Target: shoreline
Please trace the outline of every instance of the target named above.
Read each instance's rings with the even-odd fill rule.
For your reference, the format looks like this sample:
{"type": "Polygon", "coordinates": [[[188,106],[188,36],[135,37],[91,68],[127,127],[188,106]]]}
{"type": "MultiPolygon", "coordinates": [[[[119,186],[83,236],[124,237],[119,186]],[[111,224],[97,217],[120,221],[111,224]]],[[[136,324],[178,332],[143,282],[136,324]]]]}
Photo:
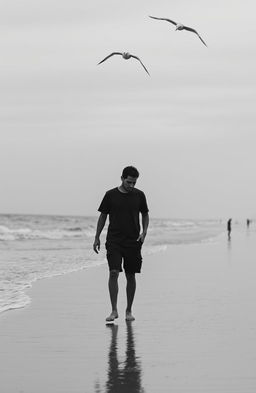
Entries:
{"type": "MultiPolygon", "coordinates": [[[[13,303],[10,307],[0,311],[0,317],[7,312],[12,311],[23,309],[27,307],[31,304],[32,299],[29,295],[29,291],[33,288],[36,283],[42,280],[55,278],[56,277],[60,277],[96,267],[99,265],[104,265],[107,263],[104,248],[104,251],[101,251],[101,255],[102,256],[98,255],[99,259],[94,261],[94,264],[86,266],[81,267],[73,270],[60,272],[52,272],[52,275],[47,275],[44,277],[38,277],[33,279],[25,285],[24,283],[24,288],[20,290],[19,301],[21,305],[18,304],[13,307],[13,303]]],[[[194,234],[194,237],[191,237],[191,233],[183,233],[184,237],[178,241],[175,237],[171,243],[169,239],[166,243],[145,244],[144,252],[145,259],[149,256],[164,252],[170,247],[175,246],[184,246],[192,244],[198,244],[212,242],[217,238],[223,235],[224,231],[218,231],[210,235],[206,233],[203,237],[200,232],[199,238],[197,233],[194,234]]]]}
{"type": "Polygon", "coordinates": [[[30,306],[0,315],[0,335],[2,375],[0,385],[4,393],[71,393],[110,393],[120,391],[140,393],[201,391],[205,393],[231,392],[235,390],[250,393],[256,389],[256,382],[254,376],[256,346],[255,342],[256,318],[253,311],[256,271],[254,264],[256,234],[252,231],[249,236],[241,232],[233,235],[230,244],[224,235],[209,243],[169,246],[166,251],[144,256],[142,273],[137,276],[137,290],[134,305],[135,322],[128,324],[124,320],[125,302],[125,283],[124,274],[119,277],[119,319],[110,326],[106,326],[105,319],[110,309],[107,285],[108,272],[105,264],[93,268],[38,281],[28,291],[32,299],[30,306]]]}

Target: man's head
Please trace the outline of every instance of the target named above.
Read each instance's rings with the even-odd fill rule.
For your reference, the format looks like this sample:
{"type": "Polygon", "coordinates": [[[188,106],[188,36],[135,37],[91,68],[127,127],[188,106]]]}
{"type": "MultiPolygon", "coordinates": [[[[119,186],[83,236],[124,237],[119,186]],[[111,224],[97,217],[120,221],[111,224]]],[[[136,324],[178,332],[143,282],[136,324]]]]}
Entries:
{"type": "Polygon", "coordinates": [[[126,179],[128,176],[133,177],[137,179],[139,177],[139,173],[137,169],[133,166],[128,166],[124,168],[122,174],[122,178],[126,179]]]}
{"type": "Polygon", "coordinates": [[[131,166],[128,166],[123,169],[123,170],[121,178],[122,182],[122,186],[126,192],[131,192],[134,188],[137,180],[139,176],[139,172],[138,171],[135,167],[131,166]]]}

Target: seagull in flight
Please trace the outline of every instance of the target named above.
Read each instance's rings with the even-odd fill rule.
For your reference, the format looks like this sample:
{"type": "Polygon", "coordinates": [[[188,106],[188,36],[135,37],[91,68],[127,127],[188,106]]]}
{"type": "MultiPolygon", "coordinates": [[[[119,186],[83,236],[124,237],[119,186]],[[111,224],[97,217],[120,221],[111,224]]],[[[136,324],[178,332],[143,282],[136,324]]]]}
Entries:
{"type": "Polygon", "coordinates": [[[169,22],[175,25],[176,26],[176,30],[186,30],[194,33],[197,34],[197,35],[205,46],[207,46],[203,39],[201,37],[195,29],[191,28],[180,23],[176,23],[175,21],[165,18],[160,18],[152,16],[149,16],[150,18],[160,20],[164,20],[169,22]]]}
{"type": "Polygon", "coordinates": [[[127,59],[133,58],[139,61],[143,67],[146,72],[147,72],[149,76],[150,75],[148,71],[142,62],[139,58],[140,57],[138,57],[127,52],[114,52],[112,53],[99,62],[98,65],[102,63],[114,55],[120,55],[124,58],[123,59],[129,60],[127,59]]]}

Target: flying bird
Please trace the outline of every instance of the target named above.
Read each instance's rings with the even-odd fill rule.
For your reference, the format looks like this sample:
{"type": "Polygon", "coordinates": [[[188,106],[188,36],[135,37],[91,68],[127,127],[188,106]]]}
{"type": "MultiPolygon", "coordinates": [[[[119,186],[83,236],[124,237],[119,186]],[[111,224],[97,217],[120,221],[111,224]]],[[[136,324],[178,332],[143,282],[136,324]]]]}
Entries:
{"type": "Polygon", "coordinates": [[[98,65],[102,63],[114,55],[120,55],[124,58],[123,59],[129,60],[127,59],[133,58],[139,61],[143,67],[146,72],[147,72],[149,76],[150,75],[148,71],[140,59],[140,58],[127,52],[114,52],[112,53],[99,62],[98,65]]]}
{"type": "Polygon", "coordinates": [[[175,25],[176,26],[176,30],[186,30],[194,33],[197,34],[197,35],[205,46],[207,46],[203,39],[201,37],[195,29],[191,28],[180,23],[176,23],[175,21],[165,18],[160,18],[152,16],[149,16],[150,18],[160,20],[164,20],[169,22],[175,25]]]}

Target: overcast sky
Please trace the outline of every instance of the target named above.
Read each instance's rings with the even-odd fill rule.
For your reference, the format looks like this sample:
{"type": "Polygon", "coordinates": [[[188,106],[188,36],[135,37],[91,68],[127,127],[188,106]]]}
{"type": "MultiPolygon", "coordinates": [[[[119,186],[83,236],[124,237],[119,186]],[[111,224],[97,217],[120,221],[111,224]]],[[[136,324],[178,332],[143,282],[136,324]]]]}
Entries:
{"type": "Polygon", "coordinates": [[[137,184],[147,195],[151,216],[174,218],[256,218],[256,128],[256,44],[255,1],[251,0],[181,0],[177,1],[153,0],[108,1],[90,0],[2,0],[0,19],[0,176],[1,182],[0,213],[23,213],[95,215],[105,191],[120,184],[121,171],[125,165],[135,165],[141,174],[137,184]],[[185,31],[175,31],[175,26],[167,22],[150,19],[148,15],[169,18],[197,29],[209,47],[204,46],[195,34],[185,31]],[[149,77],[138,61],[131,59],[127,61],[116,55],[100,65],[96,64],[113,51],[127,51],[140,57],[150,73],[149,77]]]}

